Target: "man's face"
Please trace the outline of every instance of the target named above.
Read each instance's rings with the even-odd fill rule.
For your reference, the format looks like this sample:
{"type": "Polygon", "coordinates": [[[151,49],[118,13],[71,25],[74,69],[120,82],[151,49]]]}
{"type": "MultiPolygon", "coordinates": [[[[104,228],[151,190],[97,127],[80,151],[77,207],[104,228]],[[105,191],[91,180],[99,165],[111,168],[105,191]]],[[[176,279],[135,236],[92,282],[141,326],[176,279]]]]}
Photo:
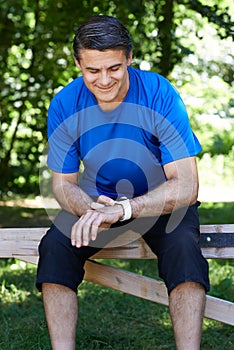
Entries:
{"type": "Polygon", "coordinates": [[[81,69],[84,80],[87,87],[95,96],[99,104],[114,103],[120,103],[125,97],[129,88],[129,78],[127,68],[127,66],[131,64],[132,55],[127,59],[123,50],[114,50],[112,49],[103,51],[86,49],[79,50],[80,62],[75,59],[75,62],[78,68],[81,69]]]}

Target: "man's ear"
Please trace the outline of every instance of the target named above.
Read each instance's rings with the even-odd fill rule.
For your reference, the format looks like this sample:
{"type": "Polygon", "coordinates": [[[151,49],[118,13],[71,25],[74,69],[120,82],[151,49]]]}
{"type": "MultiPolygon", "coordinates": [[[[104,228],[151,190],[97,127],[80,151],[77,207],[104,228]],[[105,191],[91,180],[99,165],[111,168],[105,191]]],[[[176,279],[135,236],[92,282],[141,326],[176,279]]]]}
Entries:
{"type": "Polygon", "coordinates": [[[127,60],[127,64],[128,66],[131,65],[132,61],[132,51],[131,51],[127,60]]]}
{"type": "Polygon", "coordinates": [[[77,58],[74,56],[74,61],[77,68],[81,70],[81,67],[79,62],[77,58]]]}

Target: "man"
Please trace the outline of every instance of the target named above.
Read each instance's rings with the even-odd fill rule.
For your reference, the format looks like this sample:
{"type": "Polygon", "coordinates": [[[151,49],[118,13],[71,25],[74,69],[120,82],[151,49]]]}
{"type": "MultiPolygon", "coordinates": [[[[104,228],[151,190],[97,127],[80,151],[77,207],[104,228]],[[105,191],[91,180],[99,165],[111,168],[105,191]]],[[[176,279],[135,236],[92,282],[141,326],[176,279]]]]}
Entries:
{"type": "Polygon", "coordinates": [[[49,152],[48,163],[53,173],[53,192],[63,210],[43,239],[39,247],[40,256],[37,279],[37,288],[42,290],[46,316],[53,349],[75,349],[75,339],[77,320],[77,288],[83,278],[85,260],[114,240],[118,236],[130,227],[140,234],[158,257],[159,274],[164,280],[168,289],[170,312],[177,349],[195,350],[199,349],[205,300],[205,293],[209,288],[207,263],[201,254],[199,246],[199,223],[197,209],[198,178],[195,156],[202,149],[190,127],[187,113],[179,95],[166,79],[155,73],[141,71],[130,67],[132,59],[132,46],[129,34],[125,27],[115,18],[106,16],[94,16],[87,20],[78,29],[73,42],[75,63],[82,73],[82,77],[76,79],[59,92],[52,100],[48,115],[49,152]],[[84,166],[83,175],[78,177],[81,160],[84,166]],[[144,222],[143,231],[138,230],[138,222],[144,222]]]}

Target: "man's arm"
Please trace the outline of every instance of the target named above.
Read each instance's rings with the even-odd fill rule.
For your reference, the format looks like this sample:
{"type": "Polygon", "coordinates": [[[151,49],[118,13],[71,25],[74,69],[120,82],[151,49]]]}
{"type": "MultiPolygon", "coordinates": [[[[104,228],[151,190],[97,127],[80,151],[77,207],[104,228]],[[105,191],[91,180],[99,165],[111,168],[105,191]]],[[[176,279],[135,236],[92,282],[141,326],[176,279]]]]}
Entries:
{"type": "MultiPolygon", "coordinates": [[[[163,167],[168,181],[146,194],[130,200],[133,218],[140,217],[158,216],[170,213],[177,209],[194,204],[197,200],[198,188],[198,177],[195,157],[190,157],[169,163],[163,167]]],[[[72,240],[72,244],[77,246],[88,245],[90,240],[96,239],[98,233],[102,227],[108,226],[118,221],[123,215],[123,210],[121,205],[116,205],[116,201],[104,196],[100,196],[99,202],[104,204],[105,206],[99,206],[93,202],[91,205],[91,210],[88,210],[86,214],[82,215],[81,219],[73,226],[71,238],[72,240]]]]}
{"type": "Polygon", "coordinates": [[[78,185],[78,176],[79,176],[78,172],[67,174],[65,174],[54,172],[52,174],[52,188],[54,195],[61,207],[67,211],[72,213],[78,216],[85,214],[90,207],[90,206],[93,201],[78,185]]]}
{"type": "Polygon", "coordinates": [[[170,213],[180,208],[194,204],[197,200],[199,183],[196,161],[196,157],[188,157],[169,163],[164,166],[164,170],[167,180],[167,181],[155,189],[144,195],[134,198],[130,201],[132,209],[132,217],[138,217],[157,216],[170,213]]]}

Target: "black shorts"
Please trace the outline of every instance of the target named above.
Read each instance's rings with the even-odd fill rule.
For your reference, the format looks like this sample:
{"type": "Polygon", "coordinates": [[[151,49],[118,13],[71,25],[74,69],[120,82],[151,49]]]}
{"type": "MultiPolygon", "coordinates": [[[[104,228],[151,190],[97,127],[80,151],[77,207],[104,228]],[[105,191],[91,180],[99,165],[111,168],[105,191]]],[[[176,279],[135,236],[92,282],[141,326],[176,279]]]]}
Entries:
{"type": "Polygon", "coordinates": [[[179,210],[172,215],[163,215],[158,218],[148,219],[138,219],[116,224],[114,229],[111,234],[106,231],[99,234],[98,238],[92,246],[76,248],[71,245],[70,236],[71,227],[79,218],[65,211],[61,211],[39,245],[39,258],[36,285],[40,292],[42,283],[52,283],[64,285],[77,292],[78,285],[82,282],[84,275],[84,265],[86,260],[99,251],[102,247],[124,231],[130,226],[142,236],[153,252],[157,255],[158,259],[159,276],[164,280],[169,294],[174,287],[183,282],[197,282],[202,284],[207,292],[209,289],[208,264],[206,260],[202,255],[199,243],[200,232],[199,230],[198,203],[187,208],[179,210]],[[147,232],[141,229],[143,226],[147,232]]]}

